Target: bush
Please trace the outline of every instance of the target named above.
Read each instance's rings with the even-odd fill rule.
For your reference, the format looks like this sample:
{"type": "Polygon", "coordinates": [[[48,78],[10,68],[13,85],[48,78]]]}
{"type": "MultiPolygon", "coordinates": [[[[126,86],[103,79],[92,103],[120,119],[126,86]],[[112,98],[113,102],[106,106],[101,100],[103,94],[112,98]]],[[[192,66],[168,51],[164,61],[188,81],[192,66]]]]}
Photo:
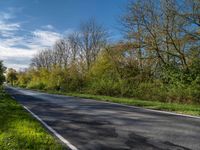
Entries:
{"type": "Polygon", "coordinates": [[[97,94],[106,95],[113,96],[120,95],[120,87],[119,83],[114,81],[114,80],[106,78],[102,78],[100,79],[99,79],[95,81],[91,82],[90,87],[89,85],[89,89],[90,93],[97,94]]]}
{"type": "Polygon", "coordinates": [[[37,89],[41,90],[46,89],[46,85],[44,83],[40,82],[38,83],[30,82],[27,87],[28,88],[33,89],[37,89]]]}

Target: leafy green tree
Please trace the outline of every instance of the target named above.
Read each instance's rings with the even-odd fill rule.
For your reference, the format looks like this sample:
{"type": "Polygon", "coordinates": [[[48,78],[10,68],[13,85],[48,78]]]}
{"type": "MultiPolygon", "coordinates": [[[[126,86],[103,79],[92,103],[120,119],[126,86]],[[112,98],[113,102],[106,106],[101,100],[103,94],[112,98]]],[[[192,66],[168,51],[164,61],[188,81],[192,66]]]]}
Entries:
{"type": "Polygon", "coordinates": [[[6,69],[3,65],[3,63],[4,62],[0,61],[0,85],[2,85],[5,80],[5,78],[4,73],[6,69]]]}
{"type": "Polygon", "coordinates": [[[11,83],[9,84],[14,85],[17,80],[17,71],[15,69],[11,68],[10,67],[7,71],[6,76],[7,83],[11,83]]]}

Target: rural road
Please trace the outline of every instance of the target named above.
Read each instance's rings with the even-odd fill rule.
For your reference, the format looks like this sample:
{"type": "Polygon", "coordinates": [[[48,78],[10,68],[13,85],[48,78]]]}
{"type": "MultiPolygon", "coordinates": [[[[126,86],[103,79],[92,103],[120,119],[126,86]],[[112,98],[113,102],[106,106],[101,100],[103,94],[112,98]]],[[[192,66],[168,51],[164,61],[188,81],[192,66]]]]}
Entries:
{"type": "Polygon", "coordinates": [[[61,135],[80,150],[191,150],[200,150],[200,119],[157,112],[135,107],[128,107],[121,105],[111,104],[87,99],[65,96],[49,94],[16,88],[7,87],[7,92],[13,96],[18,102],[25,106],[61,135]]]}

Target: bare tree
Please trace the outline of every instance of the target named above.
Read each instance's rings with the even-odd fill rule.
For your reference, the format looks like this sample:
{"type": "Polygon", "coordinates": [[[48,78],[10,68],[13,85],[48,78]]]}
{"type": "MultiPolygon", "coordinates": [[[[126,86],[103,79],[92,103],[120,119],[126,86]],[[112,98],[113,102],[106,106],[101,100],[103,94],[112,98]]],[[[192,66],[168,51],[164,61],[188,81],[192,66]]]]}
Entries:
{"type": "Polygon", "coordinates": [[[46,50],[42,50],[37,53],[32,59],[31,62],[31,66],[37,69],[43,68],[50,69],[50,68],[52,64],[52,50],[48,49],[44,49],[46,50]]]}
{"type": "Polygon", "coordinates": [[[191,5],[187,5],[187,3],[180,3],[176,0],[137,0],[133,1],[128,5],[127,12],[123,18],[122,17],[122,22],[125,28],[126,34],[129,40],[135,45],[132,49],[137,49],[138,53],[137,54],[138,59],[143,61],[145,59],[154,59],[152,66],[155,71],[158,67],[162,68],[163,65],[168,66],[180,67],[188,70],[188,56],[187,54],[194,45],[198,45],[198,40],[194,38],[194,36],[198,36],[197,28],[194,28],[191,23],[198,25],[197,16],[198,12],[197,11],[198,4],[197,4],[196,0],[189,0],[191,5]],[[188,9],[197,13],[191,13],[187,16],[193,17],[192,21],[188,27],[187,17],[186,13],[188,9]],[[194,29],[196,31],[190,31],[194,29]],[[191,36],[193,34],[193,39],[191,36]]]}
{"type": "Polygon", "coordinates": [[[53,53],[53,58],[56,66],[57,65],[61,67],[67,67],[70,55],[69,52],[70,49],[68,44],[66,40],[62,39],[61,39],[57,41],[54,46],[53,53]]]}
{"type": "Polygon", "coordinates": [[[97,22],[93,19],[90,20],[81,24],[80,29],[80,37],[79,35],[80,41],[81,53],[82,57],[84,57],[86,61],[87,66],[88,70],[92,62],[94,62],[98,54],[102,48],[106,45],[107,39],[107,33],[103,26],[100,25],[96,23],[97,22]]]}
{"type": "Polygon", "coordinates": [[[71,34],[67,37],[67,43],[69,44],[71,60],[71,63],[75,63],[77,61],[78,57],[80,54],[80,42],[79,33],[77,32],[75,32],[71,34]]]}

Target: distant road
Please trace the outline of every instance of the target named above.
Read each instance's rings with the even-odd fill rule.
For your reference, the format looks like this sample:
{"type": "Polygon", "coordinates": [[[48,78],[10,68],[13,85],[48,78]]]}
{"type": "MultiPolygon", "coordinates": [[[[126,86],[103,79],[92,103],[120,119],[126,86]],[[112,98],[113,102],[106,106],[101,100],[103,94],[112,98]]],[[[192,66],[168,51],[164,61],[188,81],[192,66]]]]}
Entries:
{"type": "Polygon", "coordinates": [[[25,106],[42,119],[47,124],[80,150],[191,150],[200,150],[200,119],[181,116],[157,112],[135,107],[126,107],[126,106],[107,103],[86,99],[67,96],[63,96],[43,93],[34,91],[8,87],[6,90],[20,103],[25,106]]]}

